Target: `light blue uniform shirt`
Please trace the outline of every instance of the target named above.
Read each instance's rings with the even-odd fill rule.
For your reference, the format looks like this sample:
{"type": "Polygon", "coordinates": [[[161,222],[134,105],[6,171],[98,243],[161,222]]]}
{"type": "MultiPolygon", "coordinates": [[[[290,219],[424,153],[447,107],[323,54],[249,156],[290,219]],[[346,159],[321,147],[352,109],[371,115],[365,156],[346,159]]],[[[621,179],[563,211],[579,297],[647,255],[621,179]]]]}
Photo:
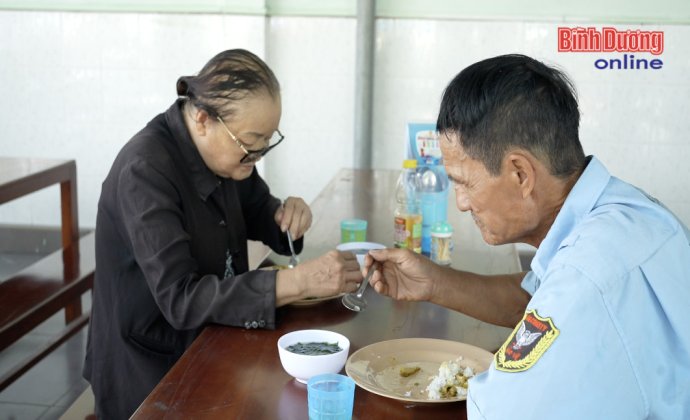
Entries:
{"type": "MultiPolygon", "coordinates": [[[[538,359],[524,371],[506,371],[497,369],[498,351],[490,369],[471,380],[467,406],[469,419],[690,419],[690,231],[665,208],[636,188],[610,175],[599,161],[593,157],[567,198],[553,225],[534,256],[531,269],[521,286],[533,295],[526,309],[552,321],[559,333],[538,359]]],[[[514,330],[528,342],[530,330],[540,333],[527,323],[527,332],[514,330]]]]}

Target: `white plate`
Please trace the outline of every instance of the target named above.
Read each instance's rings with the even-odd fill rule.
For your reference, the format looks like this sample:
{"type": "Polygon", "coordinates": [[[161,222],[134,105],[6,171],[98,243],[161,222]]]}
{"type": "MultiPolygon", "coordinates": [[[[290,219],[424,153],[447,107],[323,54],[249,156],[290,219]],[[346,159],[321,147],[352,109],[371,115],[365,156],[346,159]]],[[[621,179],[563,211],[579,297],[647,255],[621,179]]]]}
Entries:
{"type": "Polygon", "coordinates": [[[445,340],[421,338],[408,338],[380,342],[367,346],[350,355],[345,367],[346,372],[360,387],[379,395],[403,401],[422,403],[444,403],[465,400],[466,396],[436,400],[428,399],[426,389],[432,377],[438,374],[438,369],[442,362],[455,360],[462,355],[462,359],[459,363],[462,367],[469,366],[477,373],[488,370],[494,355],[483,349],[464,343],[445,340]],[[402,377],[399,372],[401,367],[413,367],[420,367],[420,371],[408,377],[402,377]]]}

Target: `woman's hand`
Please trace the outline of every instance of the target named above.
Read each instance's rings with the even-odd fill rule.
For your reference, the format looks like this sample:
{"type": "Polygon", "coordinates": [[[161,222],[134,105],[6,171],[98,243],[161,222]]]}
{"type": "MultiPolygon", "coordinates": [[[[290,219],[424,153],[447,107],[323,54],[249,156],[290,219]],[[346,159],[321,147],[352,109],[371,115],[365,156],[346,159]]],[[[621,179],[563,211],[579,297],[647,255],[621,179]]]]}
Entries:
{"type": "Polygon", "coordinates": [[[309,207],[302,198],[296,197],[288,197],[283,204],[276,212],[274,217],[276,224],[280,227],[283,232],[290,230],[293,240],[301,238],[311,225],[312,219],[312,214],[309,207]]]}
{"type": "Polygon", "coordinates": [[[298,300],[310,297],[326,297],[355,291],[363,279],[356,257],[353,253],[333,250],[317,258],[303,262],[293,268],[278,271],[276,283],[276,305],[280,306],[298,300]]]}

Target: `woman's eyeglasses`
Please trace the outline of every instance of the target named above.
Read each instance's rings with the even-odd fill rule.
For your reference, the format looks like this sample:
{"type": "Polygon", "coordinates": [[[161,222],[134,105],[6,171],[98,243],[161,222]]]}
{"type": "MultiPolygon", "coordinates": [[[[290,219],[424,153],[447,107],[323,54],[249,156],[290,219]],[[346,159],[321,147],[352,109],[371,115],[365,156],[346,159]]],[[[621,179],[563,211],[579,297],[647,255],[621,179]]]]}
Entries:
{"type": "Polygon", "coordinates": [[[245,154],[240,161],[240,163],[253,163],[257,161],[267,154],[272,149],[283,141],[284,137],[280,131],[277,129],[269,140],[269,145],[264,148],[256,150],[248,150],[244,145],[228,128],[220,116],[217,116],[217,119],[236,144],[245,154]]]}

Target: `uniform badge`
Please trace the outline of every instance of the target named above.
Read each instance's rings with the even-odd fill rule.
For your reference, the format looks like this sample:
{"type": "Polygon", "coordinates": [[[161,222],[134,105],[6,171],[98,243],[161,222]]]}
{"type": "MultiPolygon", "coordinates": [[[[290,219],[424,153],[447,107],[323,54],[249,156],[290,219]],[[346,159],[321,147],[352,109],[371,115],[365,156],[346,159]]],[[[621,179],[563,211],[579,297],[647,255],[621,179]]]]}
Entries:
{"type": "Polygon", "coordinates": [[[555,326],[550,318],[543,318],[539,316],[535,310],[529,310],[525,314],[522,320],[514,330],[507,340],[501,347],[495,355],[495,364],[497,370],[509,372],[517,372],[524,371],[533,366],[557,338],[560,332],[555,326]]]}

